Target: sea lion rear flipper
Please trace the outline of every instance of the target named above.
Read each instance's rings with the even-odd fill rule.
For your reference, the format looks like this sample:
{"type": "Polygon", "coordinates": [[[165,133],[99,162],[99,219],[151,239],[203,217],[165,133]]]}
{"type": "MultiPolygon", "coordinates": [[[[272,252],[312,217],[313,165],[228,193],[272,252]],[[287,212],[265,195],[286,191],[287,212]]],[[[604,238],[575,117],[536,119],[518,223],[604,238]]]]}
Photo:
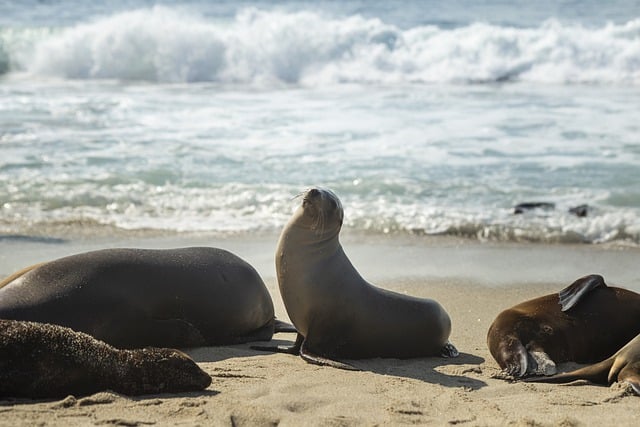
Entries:
{"type": "Polygon", "coordinates": [[[530,382],[549,383],[568,383],[579,380],[585,380],[597,384],[608,384],[607,376],[614,360],[610,358],[601,362],[568,372],[546,377],[536,377],[528,378],[524,381],[530,382]]]}
{"type": "Polygon", "coordinates": [[[346,370],[358,371],[361,370],[349,364],[331,359],[315,354],[308,349],[306,345],[306,341],[303,341],[299,353],[303,360],[309,363],[318,365],[323,366],[328,366],[336,368],[346,370]]]}
{"type": "Polygon", "coordinates": [[[286,322],[281,321],[277,319],[274,319],[274,333],[297,333],[296,329],[293,325],[286,322]]]}
{"type": "Polygon", "coordinates": [[[445,358],[454,358],[459,356],[459,352],[455,346],[451,343],[448,340],[447,342],[443,347],[441,350],[441,356],[445,358]]]}
{"type": "Polygon", "coordinates": [[[600,287],[607,287],[602,276],[593,274],[580,278],[564,289],[559,292],[559,303],[562,307],[561,311],[567,311],[577,304],[583,297],[593,290],[600,287]]]}
{"type": "Polygon", "coordinates": [[[298,333],[296,339],[295,343],[291,346],[250,346],[250,348],[254,350],[272,352],[289,354],[296,355],[300,355],[300,350],[305,337],[298,333]]]}

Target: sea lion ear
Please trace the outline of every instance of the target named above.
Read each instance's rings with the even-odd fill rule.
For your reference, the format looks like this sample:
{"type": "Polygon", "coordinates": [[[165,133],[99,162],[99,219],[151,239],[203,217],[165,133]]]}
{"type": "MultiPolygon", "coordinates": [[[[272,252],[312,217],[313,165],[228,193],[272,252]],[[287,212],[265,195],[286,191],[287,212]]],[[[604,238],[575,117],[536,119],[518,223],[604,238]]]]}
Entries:
{"type": "Polygon", "coordinates": [[[559,303],[562,307],[561,311],[567,311],[576,305],[580,301],[590,292],[595,289],[601,287],[607,287],[602,276],[594,274],[592,275],[585,276],[577,280],[567,287],[559,292],[559,303]]]}

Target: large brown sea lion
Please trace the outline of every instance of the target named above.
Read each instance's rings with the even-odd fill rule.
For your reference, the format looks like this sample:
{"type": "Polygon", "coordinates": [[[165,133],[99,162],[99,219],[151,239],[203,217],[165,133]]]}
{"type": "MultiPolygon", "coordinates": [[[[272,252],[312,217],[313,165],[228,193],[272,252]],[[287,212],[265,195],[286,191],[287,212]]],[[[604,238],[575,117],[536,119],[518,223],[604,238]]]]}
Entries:
{"type": "Polygon", "coordinates": [[[556,363],[570,361],[589,363],[600,361],[617,351],[640,332],[640,295],[628,290],[607,286],[600,275],[589,275],[579,279],[558,294],[547,295],[521,303],[499,314],[489,329],[487,339],[490,352],[503,370],[508,374],[517,377],[532,375],[551,375],[556,373],[556,363]]]}

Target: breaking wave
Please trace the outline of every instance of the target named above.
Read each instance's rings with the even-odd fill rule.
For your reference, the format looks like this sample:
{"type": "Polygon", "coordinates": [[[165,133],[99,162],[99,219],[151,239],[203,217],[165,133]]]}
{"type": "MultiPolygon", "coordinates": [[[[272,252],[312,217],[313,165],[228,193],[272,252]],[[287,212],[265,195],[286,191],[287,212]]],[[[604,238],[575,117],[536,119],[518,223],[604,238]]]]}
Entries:
{"type": "Polygon", "coordinates": [[[313,12],[282,12],[245,9],[229,21],[214,21],[166,7],[130,11],[66,28],[0,29],[0,73],[19,72],[70,79],[110,79],[170,83],[211,82],[236,85],[318,85],[348,83],[368,84],[415,83],[487,83],[513,81],[560,84],[640,84],[640,19],[592,28],[550,20],[535,28],[520,28],[477,23],[457,28],[422,26],[406,29],[357,15],[337,18],[313,12]]]}

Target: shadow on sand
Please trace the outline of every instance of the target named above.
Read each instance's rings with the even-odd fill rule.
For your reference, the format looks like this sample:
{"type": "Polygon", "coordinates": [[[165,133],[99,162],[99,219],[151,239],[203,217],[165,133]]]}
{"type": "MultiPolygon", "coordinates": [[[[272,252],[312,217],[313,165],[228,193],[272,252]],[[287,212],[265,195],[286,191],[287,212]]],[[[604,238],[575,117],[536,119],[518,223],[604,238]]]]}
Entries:
{"type": "MultiPolygon", "coordinates": [[[[414,379],[421,381],[440,384],[446,387],[461,387],[474,390],[481,389],[487,385],[484,381],[469,377],[468,374],[481,373],[480,366],[485,360],[478,356],[466,353],[461,353],[457,358],[430,357],[407,359],[391,359],[381,358],[350,360],[339,360],[350,364],[360,370],[372,372],[377,374],[414,379]]],[[[193,348],[185,351],[197,362],[202,363],[217,362],[232,358],[257,357],[274,353],[250,349],[250,345],[277,346],[293,346],[293,341],[281,339],[272,339],[271,341],[258,343],[257,342],[231,346],[193,348]]],[[[301,359],[299,363],[308,363],[301,359]]],[[[337,369],[331,367],[325,369],[337,369]]]]}

